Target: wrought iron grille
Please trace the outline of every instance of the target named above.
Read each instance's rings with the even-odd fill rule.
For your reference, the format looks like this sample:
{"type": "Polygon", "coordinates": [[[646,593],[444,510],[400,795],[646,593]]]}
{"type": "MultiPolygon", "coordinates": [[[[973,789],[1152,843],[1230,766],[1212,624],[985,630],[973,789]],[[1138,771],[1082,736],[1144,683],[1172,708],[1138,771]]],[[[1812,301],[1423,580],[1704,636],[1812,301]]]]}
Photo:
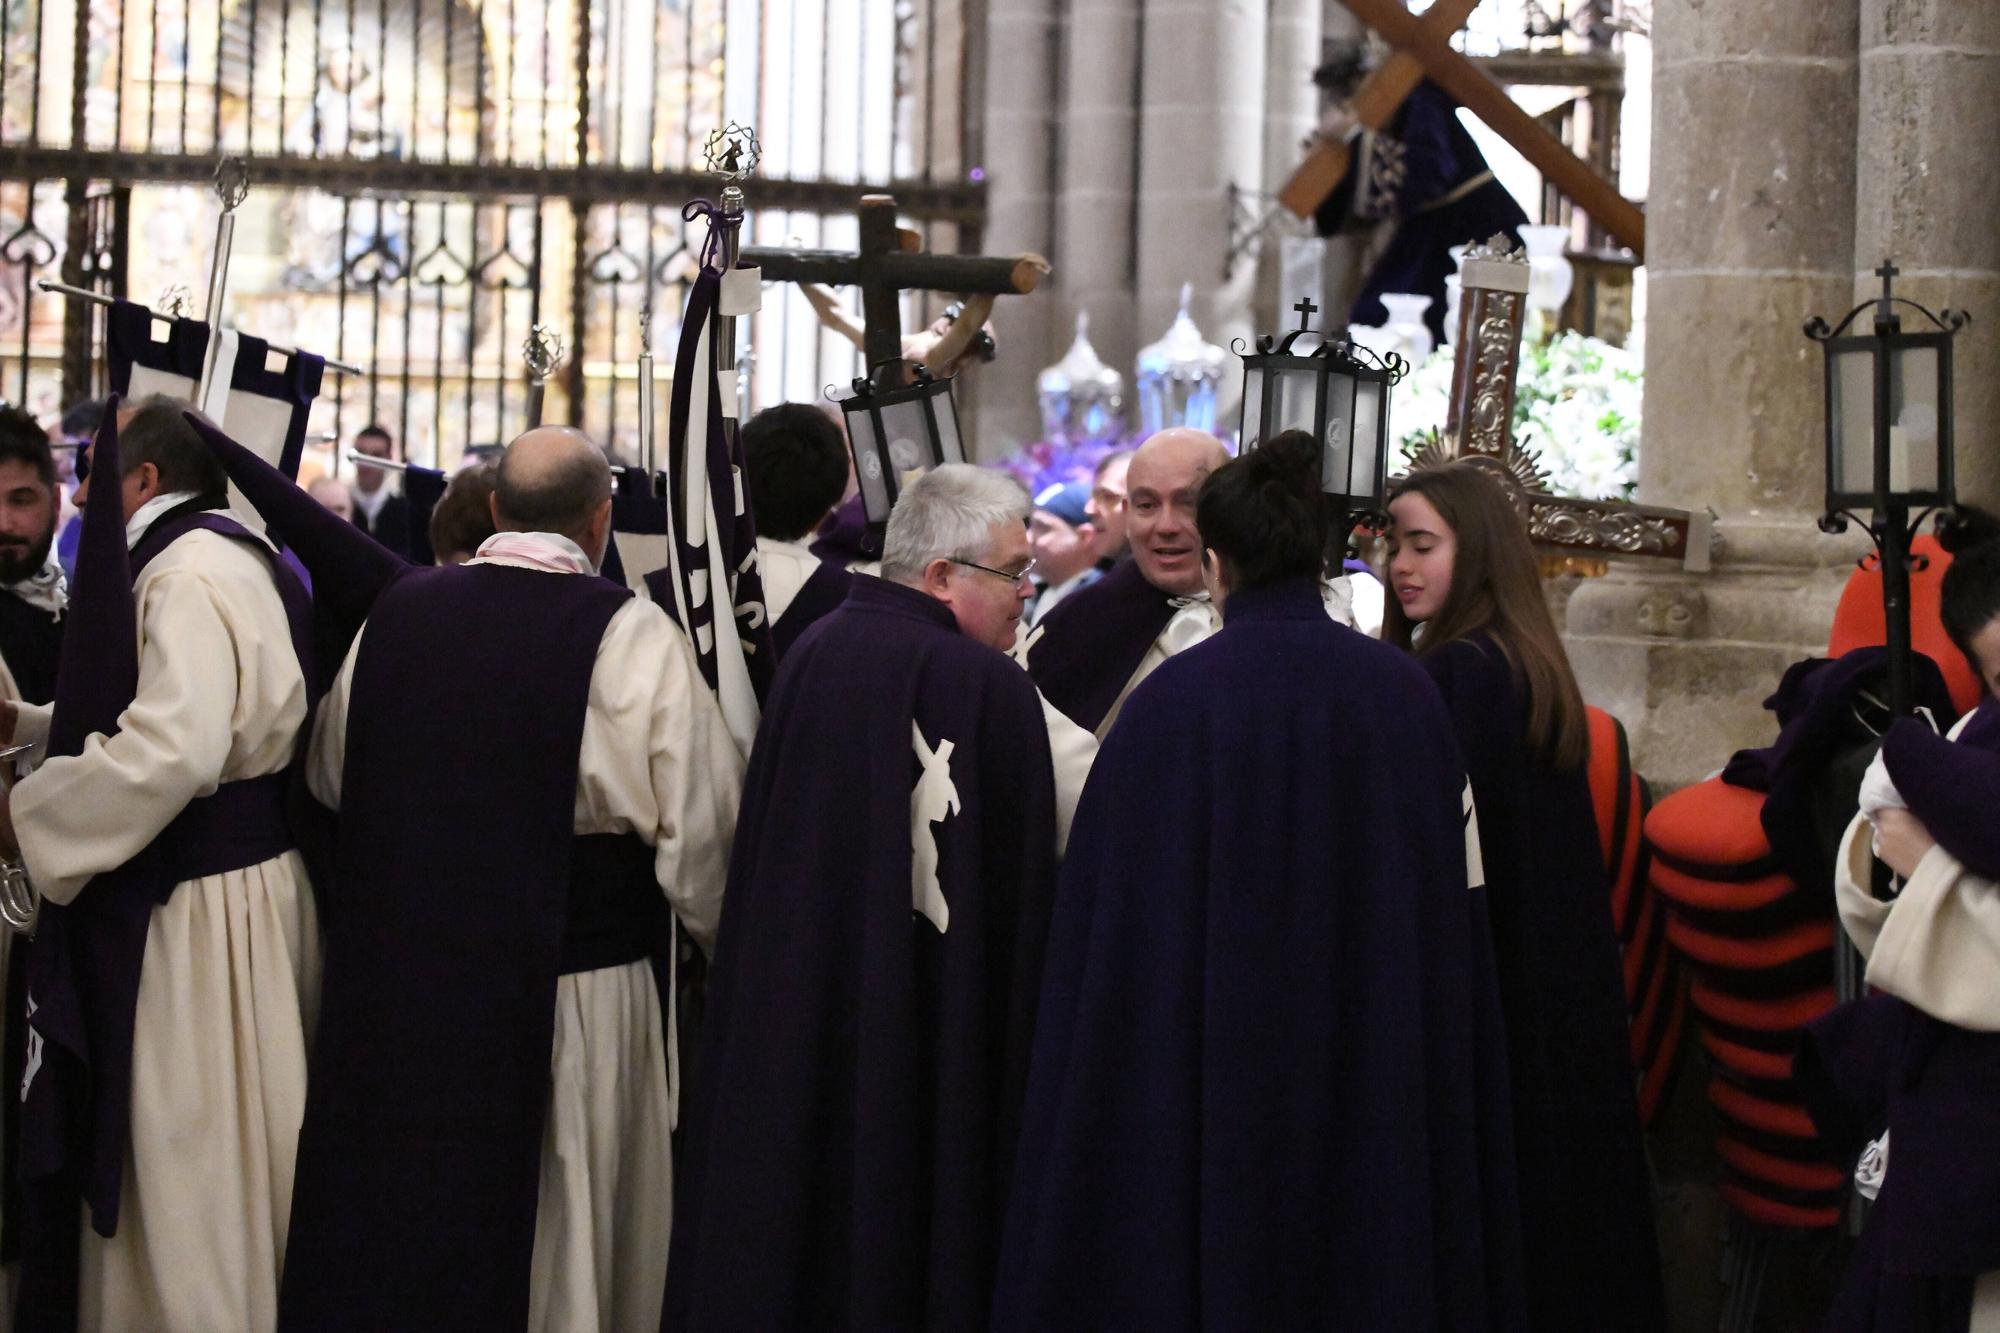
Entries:
{"type": "MultiPolygon", "coordinates": [[[[571,348],[547,406],[632,456],[641,310],[654,310],[654,347],[670,346],[693,263],[680,206],[713,190],[698,161],[707,131],[729,119],[757,125],[768,148],[762,174],[749,185],[755,244],[853,245],[852,207],[861,192],[891,191],[934,249],[976,248],[985,206],[966,112],[978,0],[185,0],[0,0],[0,393],[45,414],[102,389],[93,309],[34,289],[46,277],[155,304],[170,284],[203,289],[217,208],[204,185],[220,154],[246,156],[255,188],[239,212],[226,322],[250,332],[372,368],[371,375],[330,380],[313,425],[346,439],[369,420],[387,424],[414,460],[451,462],[466,446],[503,440],[523,425],[527,396],[518,350],[532,323],[555,326],[571,348]]],[[[773,288],[747,351],[758,402],[807,397],[855,372],[853,350],[821,332],[796,292],[773,288]]]]}

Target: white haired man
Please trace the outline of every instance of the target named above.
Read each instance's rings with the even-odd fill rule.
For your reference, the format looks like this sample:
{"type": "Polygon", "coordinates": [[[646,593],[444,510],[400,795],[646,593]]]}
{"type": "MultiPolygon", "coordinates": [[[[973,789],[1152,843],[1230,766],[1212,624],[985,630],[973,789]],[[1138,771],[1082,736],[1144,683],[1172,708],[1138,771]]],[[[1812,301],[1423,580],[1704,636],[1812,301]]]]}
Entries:
{"type": "Polygon", "coordinates": [[[944,465],[906,487],[887,525],[881,577],[858,576],[844,604],[808,628],[783,660],[753,749],[709,992],[710,1014],[669,1267],[666,1327],[981,1328],[986,1317],[1052,897],[1056,849],[1056,788],[1042,706],[1029,677],[1008,657],[1032,574],[1024,527],[1029,499],[1010,478],[967,465],[944,465]]]}

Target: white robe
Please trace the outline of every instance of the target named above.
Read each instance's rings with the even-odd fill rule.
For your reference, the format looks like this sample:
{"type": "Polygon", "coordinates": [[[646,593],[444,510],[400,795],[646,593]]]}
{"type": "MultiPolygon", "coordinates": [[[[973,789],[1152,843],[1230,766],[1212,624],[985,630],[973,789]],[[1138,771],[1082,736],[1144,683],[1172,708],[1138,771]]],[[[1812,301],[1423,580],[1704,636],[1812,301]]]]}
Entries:
{"type": "Polygon", "coordinates": [[[788,541],[759,537],[756,542],[768,621],[776,623],[821,563],[804,541],[788,541]]]}
{"type": "MultiPolygon", "coordinates": [[[[1836,899],[1844,926],[1867,963],[1865,979],[1869,986],[1895,996],[1939,1020],[1974,1031],[2000,1032],[2000,885],[1969,870],[1940,846],[1926,853],[1893,902],[1878,901],[1872,894],[1872,825],[1858,814],[1844,835],[1835,862],[1836,899]]],[[[1970,1333],[2000,1333],[2000,1270],[1983,1274],[1975,1287],[1970,1333]]],[[[1888,1151],[1888,1171],[1894,1172],[1895,1157],[1893,1140],[1888,1151]]]]}
{"type": "Polygon", "coordinates": [[[1047,729],[1054,774],[1056,805],[1057,854],[1059,859],[1065,852],[1077,805],[1099,748],[1098,739],[1058,710],[1037,691],[1047,729]]]}
{"type": "MultiPolygon", "coordinates": [[[[663,1296],[672,1202],[670,1140],[678,1093],[678,1060],[648,962],[641,962],[560,977],[551,1055],[552,1095],[544,1136],[530,1283],[530,1329],[537,1333],[656,1332],[663,1296]]],[[[637,597],[614,614],[600,643],[590,685],[580,753],[573,828],[577,834],[635,834],[654,846],[657,879],[681,922],[706,951],[714,942],[744,766],[686,639],[657,605],[637,597]]],[[[363,630],[320,709],[308,772],[313,793],[332,809],[340,805],[351,678],[363,630]]]]}
{"type": "MultiPolygon", "coordinates": [[[[108,1240],[83,1227],[81,1328],[110,1330],[262,1330],[274,1327],[319,975],[319,930],[303,863],[292,852],[247,868],[182,883],[151,915],[134,1022],[130,1133],[118,1233],[108,1240]]],[[[192,800],[228,782],[280,772],[292,758],[306,714],[306,690],[281,602],[264,558],[232,539],[198,529],[181,537],[148,565],[136,582],[140,676],[138,693],[113,736],[92,735],[80,756],[47,759],[13,794],[13,816],[30,878],[51,901],[71,902],[92,876],[120,866],[147,845],[192,800]]],[[[46,739],[47,709],[22,710],[22,740],[46,739]]]]}

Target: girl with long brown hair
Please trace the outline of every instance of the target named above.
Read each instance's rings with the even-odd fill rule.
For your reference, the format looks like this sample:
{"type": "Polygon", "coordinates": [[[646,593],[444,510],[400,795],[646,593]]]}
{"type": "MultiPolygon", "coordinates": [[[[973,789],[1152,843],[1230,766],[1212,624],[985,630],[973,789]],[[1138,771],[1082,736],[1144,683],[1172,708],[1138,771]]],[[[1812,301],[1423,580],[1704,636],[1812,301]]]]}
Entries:
{"type": "Polygon", "coordinates": [[[1507,1039],[1531,1329],[1661,1329],[1664,1301],[1635,1093],[1625,992],[1586,771],[1588,729],[1584,706],[1542,591],[1527,528],[1499,484],[1471,462],[1414,471],[1392,490],[1387,641],[1414,653],[1445,699],[1472,786],[1507,1039]]]}

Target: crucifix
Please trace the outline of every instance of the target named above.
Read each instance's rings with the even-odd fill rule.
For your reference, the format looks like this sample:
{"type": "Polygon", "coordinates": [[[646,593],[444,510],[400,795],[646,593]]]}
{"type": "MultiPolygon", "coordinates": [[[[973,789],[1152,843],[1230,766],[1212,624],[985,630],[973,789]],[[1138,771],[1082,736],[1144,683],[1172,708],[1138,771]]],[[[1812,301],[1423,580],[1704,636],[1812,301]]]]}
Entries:
{"type": "MultiPolygon", "coordinates": [[[[1420,18],[1409,13],[1402,0],[1341,0],[1354,15],[1396,47],[1396,55],[1368,77],[1352,99],[1357,120],[1370,130],[1381,130],[1421,79],[1428,77],[1489,126],[1616,239],[1644,260],[1644,219],[1642,211],[1516,103],[1504,89],[1448,44],[1451,36],[1477,6],[1477,0],[1440,0],[1420,18]]],[[[1301,218],[1309,218],[1347,173],[1351,156],[1347,143],[1320,143],[1279,191],[1279,203],[1301,218]]]]}
{"type": "Polygon", "coordinates": [[[1461,266],[1462,292],[1451,393],[1444,432],[1412,460],[1413,469],[1462,460],[1488,471],[1502,486],[1528,526],[1531,539],[1542,546],[1599,555],[1644,556],[1678,559],[1690,572],[1710,569],[1713,517],[1709,514],[1604,500],[1583,500],[1549,494],[1536,455],[1513,438],[1512,420],[1529,276],[1527,257],[1498,237],[1467,252],[1461,266]]]}
{"type": "MultiPolygon", "coordinates": [[[[996,296],[1031,293],[1052,269],[1039,255],[1000,257],[922,253],[919,234],[897,226],[895,199],[890,195],[869,194],[859,201],[860,246],[858,252],[744,247],[741,261],[761,269],[764,280],[804,284],[812,300],[812,284],[861,288],[864,326],[858,338],[867,372],[903,358],[900,294],[908,289],[964,293],[969,299],[944,340],[925,355],[926,364],[939,374],[972,342],[996,296]]],[[[856,336],[850,323],[831,315],[823,298],[813,301],[825,321],[851,338],[856,336]]]]}

